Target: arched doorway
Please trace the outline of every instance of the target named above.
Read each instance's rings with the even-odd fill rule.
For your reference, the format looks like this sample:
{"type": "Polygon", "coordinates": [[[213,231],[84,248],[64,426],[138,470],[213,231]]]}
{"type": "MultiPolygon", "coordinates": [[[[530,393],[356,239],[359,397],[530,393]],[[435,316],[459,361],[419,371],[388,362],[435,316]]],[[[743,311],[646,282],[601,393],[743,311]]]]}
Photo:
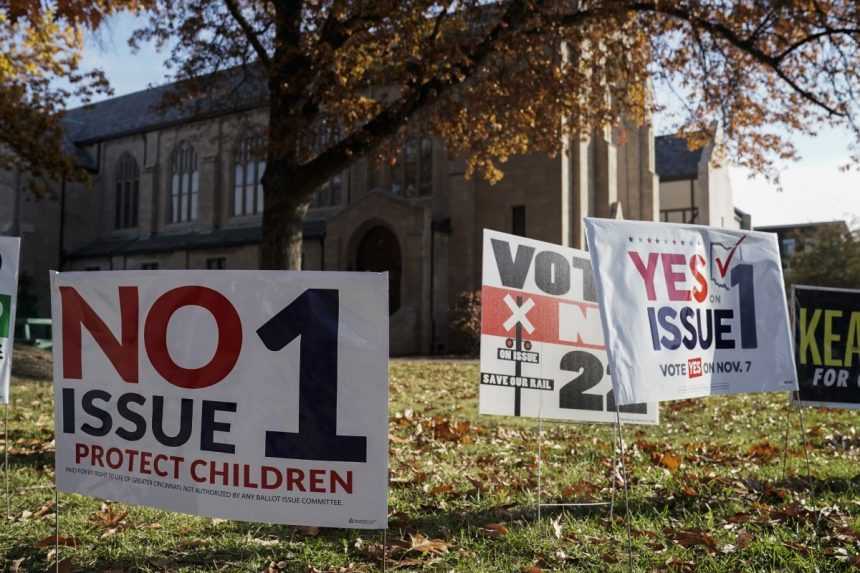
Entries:
{"type": "Polygon", "coordinates": [[[384,226],[375,226],[366,232],[359,242],[356,255],[356,271],[383,272],[387,271],[389,275],[389,313],[392,314],[398,310],[401,302],[400,291],[402,266],[401,259],[401,253],[399,243],[394,233],[384,226]]]}

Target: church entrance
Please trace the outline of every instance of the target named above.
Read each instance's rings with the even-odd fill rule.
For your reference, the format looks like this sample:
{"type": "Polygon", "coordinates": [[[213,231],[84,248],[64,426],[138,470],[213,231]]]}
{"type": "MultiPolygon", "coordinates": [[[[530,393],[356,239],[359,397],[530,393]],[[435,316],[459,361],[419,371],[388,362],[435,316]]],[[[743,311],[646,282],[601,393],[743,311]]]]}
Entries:
{"type": "Polygon", "coordinates": [[[356,257],[356,271],[383,272],[387,271],[389,275],[389,313],[392,314],[400,308],[401,300],[400,290],[402,266],[401,253],[399,243],[393,232],[384,226],[379,225],[372,228],[365,233],[358,245],[356,257]]]}

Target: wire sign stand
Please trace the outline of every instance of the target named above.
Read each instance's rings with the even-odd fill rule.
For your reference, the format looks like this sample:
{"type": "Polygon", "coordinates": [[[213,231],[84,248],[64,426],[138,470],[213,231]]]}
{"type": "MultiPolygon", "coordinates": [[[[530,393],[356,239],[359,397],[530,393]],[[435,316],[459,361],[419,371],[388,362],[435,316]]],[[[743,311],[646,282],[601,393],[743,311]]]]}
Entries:
{"type": "Polygon", "coordinates": [[[4,411],[3,438],[4,448],[4,480],[5,502],[6,521],[11,521],[11,498],[9,474],[10,471],[9,466],[9,405],[5,402],[3,406],[4,411]]]}

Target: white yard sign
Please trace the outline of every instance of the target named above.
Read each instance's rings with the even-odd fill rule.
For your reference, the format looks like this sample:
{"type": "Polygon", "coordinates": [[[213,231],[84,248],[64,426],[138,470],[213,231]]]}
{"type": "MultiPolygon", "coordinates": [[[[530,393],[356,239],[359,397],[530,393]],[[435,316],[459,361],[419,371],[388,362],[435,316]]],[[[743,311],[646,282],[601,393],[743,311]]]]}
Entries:
{"type": "Polygon", "coordinates": [[[56,482],[61,490],[188,513],[242,520],[305,525],[378,529],[387,526],[388,439],[387,408],[388,319],[387,278],[385,274],[260,271],[133,271],[53,274],[52,282],[56,439],[56,482]]]}
{"type": "Polygon", "coordinates": [[[16,237],[0,237],[0,403],[5,404],[9,403],[10,391],[10,383],[16,311],[20,240],[16,237]]]}
{"type": "Polygon", "coordinates": [[[670,400],[720,394],[795,390],[797,386],[785,293],[776,235],[768,233],[730,230],[702,226],[586,218],[586,226],[604,324],[614,386],[621,404],[636,403],[646,400],[670,400]]]}
{"type": "MultiPolygon", "coordinates": [[[[591,265],[587,252],[485,229],[483,243],[483,263],[480,408],[482,414],[512,415],[587,422],[616,422],[616,406],[609,374],[599,312],[591,276],[591,265]]],[[[620,407],[621,421],[652,424],[658,423],[658,408],[656,403],[620,407]]]]}

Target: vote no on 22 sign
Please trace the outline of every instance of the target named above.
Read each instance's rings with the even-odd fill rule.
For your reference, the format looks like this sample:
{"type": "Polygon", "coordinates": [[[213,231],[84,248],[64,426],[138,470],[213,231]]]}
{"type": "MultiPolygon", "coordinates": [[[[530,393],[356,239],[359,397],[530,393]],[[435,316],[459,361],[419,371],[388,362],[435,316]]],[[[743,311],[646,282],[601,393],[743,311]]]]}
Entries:
{"type": "Polygon", "coordinates": [[[593,285],[588,252],[489,230],[484,230],[482,305],[480,413],[592,422],[616,422],[616,407],[625,422],[656,424],[658,420],[657,403],[617,406],[608,368],[599,310],[593,285]]]}
{"type": "Polygon", "coordinates": [[[53,297],[57,442],[57,484],[59,489],[191,513],[245,520],[338,527],[385,528],[387,517],[387,276],[366,273],[224,272],[132,272],[54,274],[53,297]]]}

